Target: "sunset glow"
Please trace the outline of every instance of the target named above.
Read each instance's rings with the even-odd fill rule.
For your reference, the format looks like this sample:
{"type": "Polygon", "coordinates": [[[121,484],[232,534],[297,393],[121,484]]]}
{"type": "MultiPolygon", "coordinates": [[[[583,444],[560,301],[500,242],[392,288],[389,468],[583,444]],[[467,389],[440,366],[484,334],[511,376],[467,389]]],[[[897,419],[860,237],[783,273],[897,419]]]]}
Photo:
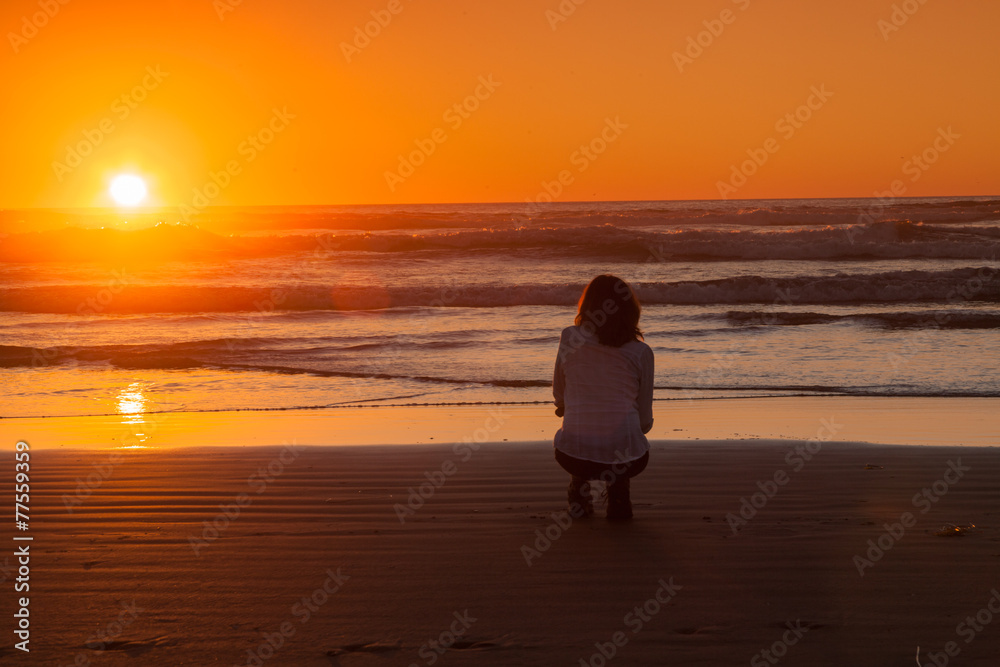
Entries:
{"type": "Polygon", "coordinates": [[[6,207],[94,206],[106,170],[123,163],[156,165],[158,203],[168,206],[523,201],[547,194],[567,171],[558,200],[720,199],[720,186],[772,137],[775,151],[730,198],[871,197],[900,179],[908,196],[988,194],[999,189],[997,109],[1000,4],[984,0],[955,3],[902,3],[917,11],[903,14],[891,0],[820,3],[736,0],[619,3],[519,0],[501,3],[399,3],[395,14],[382,2],[238,3],[180,0],[168,14],[140,4],[114,4],[114,18],[68,4],[28,39],[19,35],[23,16],[38,10],[36,3],[3,3],[0,20],[17,38],[0,64],[7,99],[23,101],[0,109],[6,159],[0,179],[0,199],[6,207]],[[949,128],[960,137],[928,171],[912,165],[949,128]],[[590,150],[611,119],[622,127],[621,135],[600,152],[590,150]],[[831,94],[821,107],[811,91],[824,88],[831,94]]]}

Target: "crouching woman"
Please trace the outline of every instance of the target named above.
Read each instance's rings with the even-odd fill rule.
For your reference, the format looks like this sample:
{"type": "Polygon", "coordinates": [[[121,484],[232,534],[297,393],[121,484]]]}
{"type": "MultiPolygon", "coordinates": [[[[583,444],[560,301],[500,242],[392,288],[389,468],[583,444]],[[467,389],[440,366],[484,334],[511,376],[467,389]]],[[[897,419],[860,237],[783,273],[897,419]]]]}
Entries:
{"type": "Polygon", "coordinates": [[[600,275],[592,280],[581,296],[574,325],[562,331],[554,372],[553,391],[557,416],[563,416],[563,424],[554,437],[555,460],[571,475],[568,496],[571,511],[578,517],[593,513],[589,482],[602,479],[607,485],[607,519],[626,520],[632,518],[630,480],[644,470],[648,462],[649,445],[645,435],[653,426],[652,407],[654,356],[638,325],[641,307],[631,287],[624,281],[612,275],[600,275]]]}

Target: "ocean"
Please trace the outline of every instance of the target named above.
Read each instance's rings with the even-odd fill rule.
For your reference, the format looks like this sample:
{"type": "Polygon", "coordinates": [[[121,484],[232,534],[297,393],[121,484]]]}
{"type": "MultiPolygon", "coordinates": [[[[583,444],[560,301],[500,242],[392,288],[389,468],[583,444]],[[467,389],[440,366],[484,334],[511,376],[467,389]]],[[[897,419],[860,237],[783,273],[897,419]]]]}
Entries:
{"type": "Polygon", "coordinates": [[[551,402],[551,376],[560,330],[572,323],[581,290],[598,273],[613,273],[632,283],[644,308],[640,325],[656,356],[656,401],[762,396],[1000,396],[1000,200],[985,198],[882,199],[214,208],[187,223],[171,213],[88,210],[9,210],[0,212],[0,372],[4,385],[2,417],[138,414],[181,411],[278,410],[366,405],[533,404],[551,402]]]}

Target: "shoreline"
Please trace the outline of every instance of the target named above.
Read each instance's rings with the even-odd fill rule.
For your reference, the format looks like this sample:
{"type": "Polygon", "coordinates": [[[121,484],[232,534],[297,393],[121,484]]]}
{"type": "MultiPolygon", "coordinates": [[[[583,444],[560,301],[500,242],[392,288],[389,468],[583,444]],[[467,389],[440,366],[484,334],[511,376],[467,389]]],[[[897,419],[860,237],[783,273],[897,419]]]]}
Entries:
{"type": "MultiPolygon", "coordinates": [[[[270,445],[293,442],[304,445],[387,445],[480,442],[551,441],[561,424],[551,405],[489,404],[472,406],[342,407],[320,409],[265,411],[174,412],[76,417],[25,417],[0,419],[0,441],[28,440],[34,449],[176,448],[212,444],[216,446],[270,445]]],[[[801,397],[731,398],[654,403],[654,428],[646,437],[651,441],[726,440],[757,441],[762,439],[807,440],[813,438],[878,444],[1000,446],[1000,398],[970,397],[873,397],[805,396],[801,397]]]]}

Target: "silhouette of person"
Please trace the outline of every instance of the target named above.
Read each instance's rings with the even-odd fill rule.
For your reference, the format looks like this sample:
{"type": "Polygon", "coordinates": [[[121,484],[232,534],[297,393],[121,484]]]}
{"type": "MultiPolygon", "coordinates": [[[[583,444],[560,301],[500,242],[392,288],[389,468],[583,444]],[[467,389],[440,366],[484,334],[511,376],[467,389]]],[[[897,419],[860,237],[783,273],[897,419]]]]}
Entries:
{"type": "Polygon", "coordinates": [[[645,470],[649,456],[649,445],[645,435],[653,426],[652,404],[654,356],[638,325],[641,307],[631,287],[623,279],[610,275],[598,275],[586,287],[580,299],[574,325],[562,330],[553,377],[553,391],[557,416],[563,417],[563,424],[554,437],[555,459],[572,476],[568,491],[569,512],[576,518],[593,514],[589,481],[604,480],[607,490],[607,519],[626,520],[633,516],[630,494],[630,479],[645,470]]]}

